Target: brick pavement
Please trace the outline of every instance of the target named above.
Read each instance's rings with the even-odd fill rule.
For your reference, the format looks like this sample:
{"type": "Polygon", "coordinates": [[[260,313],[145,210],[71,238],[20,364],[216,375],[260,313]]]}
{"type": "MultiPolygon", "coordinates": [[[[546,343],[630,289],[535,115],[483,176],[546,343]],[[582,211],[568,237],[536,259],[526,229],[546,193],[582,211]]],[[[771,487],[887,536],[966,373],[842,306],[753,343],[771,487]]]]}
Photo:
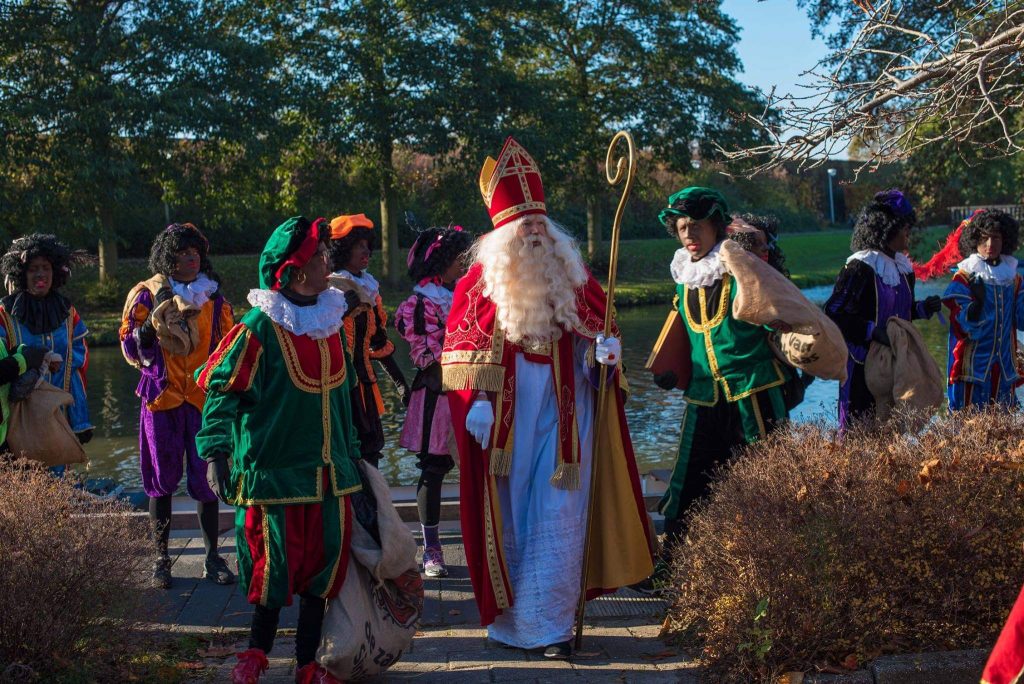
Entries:
{"type": "MultiPolygon", "coordinates": [[[[589,603],[583,649],[569,662],[546,661],[542,655],[503,647],[487,641],[485,630],[481,629],[465,565],[464,554],[457,531],[450,530],[442,535],[451,577],[425,581],[425,605],[419,631],[408,653],[379,681],[456,682],[676,682],[698,682],[699,672],[684,655],[657,638],[664,604],[627,590],[589,603]]],[[[162,599],[156,629],[179,634],[222,635],[242,651],[245,647],[251,608],[235,586],[222,587],[202,579],[203,541],[187,532],[173,532],[171,542],[174,584],[162,599]]],[[[271,655],[271,668],[262,681],[271,684],[293,683],[293,631],[297,615],[297,602],[282,612],[281,634],[271,655]]],[[[234,657],[206,658],[203,681],[227,682],[234,657]]],[[[232,568],[235,564],[233,533],[221,539],[221,551],[232,568]]]]}

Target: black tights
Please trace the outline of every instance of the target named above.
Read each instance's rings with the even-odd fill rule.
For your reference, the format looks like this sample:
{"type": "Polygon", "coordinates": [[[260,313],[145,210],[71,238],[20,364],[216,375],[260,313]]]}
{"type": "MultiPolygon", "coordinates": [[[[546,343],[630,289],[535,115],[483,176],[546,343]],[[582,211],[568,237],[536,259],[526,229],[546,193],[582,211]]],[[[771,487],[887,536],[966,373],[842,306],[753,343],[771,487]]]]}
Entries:
{"type": "MultiPolygon", "coordinates": [[[[170,528],[172,508],[172,497],[168,495],[149,499],[149,515],[153,531],[154,539],[159,555],[164,556],[168,555],[168,540],[170,528]]],[[[218,546],[219,522],[219,502],[215,500],[211,502],[197,502],[197,510],[207,555],[211,557],[217,554],[218,546]]]]}
{"type": "Polygon", "coordinates": [[[442,489],[445,473],[423,470],[417,484],[416,496],[419,518],[422,525],[429,527],[439,525],[441,507],[442,489]]]}
{"type": "Polygon", "coordinates": [[[664,525],[665,538],[659,554],[659,560],[668,563],[676,545],[682,542],[686,535],[687,527],[684,519],[671,519],[665,518],[664,525]]]}
{"type": "MultiPolygon", "coordinates": [[[[320,643],[322,626],[327,600],[318,596],[304,593],[300,595],[299,614],[296,635],[296,659],[299,668],[313,661],[320,643]]],[[[278,626],[281,608],[268,608],[261,605],[255,605],[251,626],[250,648],[257,648],[268,654],[272,649],[278,626]]]]}

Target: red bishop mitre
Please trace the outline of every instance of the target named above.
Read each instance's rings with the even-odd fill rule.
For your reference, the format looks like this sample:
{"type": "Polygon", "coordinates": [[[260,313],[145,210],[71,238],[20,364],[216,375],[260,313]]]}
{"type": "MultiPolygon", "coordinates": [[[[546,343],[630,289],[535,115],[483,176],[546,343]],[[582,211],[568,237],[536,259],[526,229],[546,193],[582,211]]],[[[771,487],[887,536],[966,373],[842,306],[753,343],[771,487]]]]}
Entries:
{"type": "Polygon", "coordinates": [[[489,157],[485,160],[479,179],[480,189],[495,229],[517,218],[530,214],[547,215],[543,187],[539,170],[531,155],[511,136],[506,140],[497,160],[489,157]]]}

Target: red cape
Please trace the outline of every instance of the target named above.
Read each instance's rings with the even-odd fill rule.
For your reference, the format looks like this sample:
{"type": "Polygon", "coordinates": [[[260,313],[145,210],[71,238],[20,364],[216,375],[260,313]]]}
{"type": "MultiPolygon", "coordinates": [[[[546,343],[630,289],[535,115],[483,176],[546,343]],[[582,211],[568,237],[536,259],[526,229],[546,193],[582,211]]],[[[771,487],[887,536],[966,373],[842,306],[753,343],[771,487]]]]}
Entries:
{"type": "MultiPolygon", "coordinates": [[[[457,285],[447,324],[442,367],[459,455],[462,532],[470,574],[483,625],[489,625],[500,612],[515,601],[504,561],[500,507],[491,461],[500,454],[502,422],[496,397],[501,396],[514,402],[515,385],[508,368],[514,365],[516,350],[496,327],[496,305],[483,296],[482,267],[476,263],[457,285]],[[465,429],[466,414],[479,391],[487,392],[496,414],[496,428],[486,453],[465,429]]],[[[587,593],[588,599],[646,578],[652,570],[653,534],[640,489],[640,482],[624,413],[622,373],[609,383],[606,426],[595,426],[595,447],[602,444],[601,459],[596,465],[597,488],[592,509],[593,519],[587,593]]],[[[580,323],[573,332],[591,340],[603,330],[605,295],[596,280],[589,276],[586,284],[575,292],[580,323]]]]}

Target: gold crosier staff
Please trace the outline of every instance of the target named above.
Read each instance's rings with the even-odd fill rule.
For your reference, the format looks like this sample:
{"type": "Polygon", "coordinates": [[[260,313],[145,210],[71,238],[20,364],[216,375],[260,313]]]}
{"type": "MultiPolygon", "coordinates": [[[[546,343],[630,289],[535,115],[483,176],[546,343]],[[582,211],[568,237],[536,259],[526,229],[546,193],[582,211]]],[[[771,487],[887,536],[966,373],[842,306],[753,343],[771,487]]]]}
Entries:
{"type": "MultiPolygon", "coordinates": [[[[606,306],[603,331],[606,337],[611,335],[612,317],[622,216],[634,181],[636,165],[633,137],[626,131],[619,131],[612,139],[606,154],[606,180],[613,187],[625,181],[625,185],[614,217],[611,238],[606,306]],[[613,163],[613,153],[620,140],[625,140],[629,159],[619,156],[614,165],[614,176],[612,175],[613,163]]],[[[591,546],[594,498],[598,473],[598,464],[602,455],[604,441],[598,437],[606,419],[606,398],[608,379],[608,367],[600,363],[597,418],[591,463],[591,474],[587,499],[587,518],[579,599],[576,616],[575,649],[581,649],[591,546]]]]}

